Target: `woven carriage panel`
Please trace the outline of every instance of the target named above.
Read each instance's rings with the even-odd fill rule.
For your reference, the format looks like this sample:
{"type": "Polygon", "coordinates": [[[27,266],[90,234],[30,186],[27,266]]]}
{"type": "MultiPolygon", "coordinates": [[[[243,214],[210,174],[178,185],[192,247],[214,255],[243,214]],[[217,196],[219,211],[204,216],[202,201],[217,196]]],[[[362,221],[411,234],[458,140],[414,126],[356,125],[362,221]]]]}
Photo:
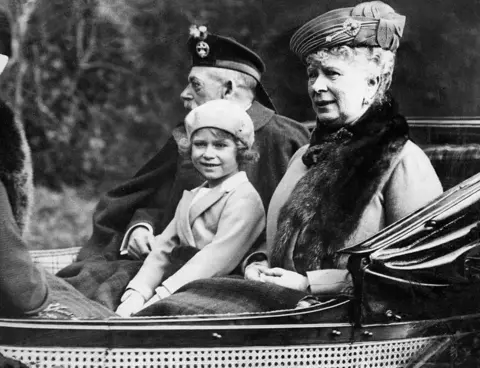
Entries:
{"type": "Polygon", "coordinates": [[[69,349],[59,348],[11,347],[6,347],[0,346],[0,352],[7,357],[19,360],[29,367],[36,368],[80,368],[89,367],[103,368],[105,363],[107,350],[100,348],[69,349]]]}
{"type": "Polygon", "coordinates": [[[63,249],[41,250],[33,250],[29,252],[35,264],[39,264],[50,273],[55,274],[60,270],[65,267],[69,265],[75,261],[79,251],[81,247],[74,247],[70,248],[63,249]]]}
{"type": "Polygon", "coordinates": [[[438,337],[379,342],[348,344],[311,345],[276,347],[253,347],[170,349],[98,349],[90,348],[80,349],[44,348],[40,349],[30,348],[4,347],[0,346],[0,351],[5,355],[19,360],[36,368],[71,368],[124,367],[139,368],[148,367],[183,368],[226,368],[249,367],[329,367],[333,368],[404,367],[411,357],[433,343],[438,342],[438,337]]]}

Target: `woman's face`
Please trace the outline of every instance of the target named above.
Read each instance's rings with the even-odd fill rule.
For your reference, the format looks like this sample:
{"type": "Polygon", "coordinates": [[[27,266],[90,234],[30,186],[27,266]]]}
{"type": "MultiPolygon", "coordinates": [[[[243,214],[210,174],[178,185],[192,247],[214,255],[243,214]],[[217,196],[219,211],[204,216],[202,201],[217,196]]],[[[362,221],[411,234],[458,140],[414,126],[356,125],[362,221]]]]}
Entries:
{"type": "Polygon", "coordinates": [[[367,109],[376,92],[378,85],[378,78],[372,78],[366,67],[367,63],[366,59],[356,60],[360,57],[356,57],[352,60],[339,56],[328,54],[322,58],[317,58],[309,63],[307,68],[308,80],[308,92],[312,102],[313,108],[319,121],[328,124],[342,126],[353,122],[360,118],[367,109]]]}

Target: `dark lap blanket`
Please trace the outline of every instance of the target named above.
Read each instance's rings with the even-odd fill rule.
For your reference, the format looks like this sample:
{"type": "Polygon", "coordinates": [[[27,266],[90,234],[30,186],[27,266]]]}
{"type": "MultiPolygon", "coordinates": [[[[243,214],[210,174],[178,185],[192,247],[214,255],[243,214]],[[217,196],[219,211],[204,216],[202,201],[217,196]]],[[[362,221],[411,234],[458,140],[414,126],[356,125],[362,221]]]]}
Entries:
{"type": "Polygon", "coordinates": [[[252,313],[295,308],[298,302],[308,294],[298,291],[271,284],[246,280],[238,276],[218,277],[208,279],[203,279],[192,282],[182,287],[173,295],[154,304],[138,313],[137,316],[195,315],[200,314],[252,313]]]}
{"type": "MultiPolygon", "coordinates": [[[[139,312],[136,316],[166,316],[185,315],[257,313],[295,308],[300,300],[309,294],[271,284],[245,280],[237,276],[232,276],[198,280],[190,283],[181,288],[174,294],[139,312]]],[[[427,320],[450,317],[456,315],[479,313],[480,309],[480,283],[444,288],[440,289],[400,285],[396,283],[385,283],[377,279],[368,279],[364,286],[362,315],[364,323],[377,323],[392,322],[386,311],[391,311],[393,315],[402,317],[402,321],[425,319],[427,320]]],[[[343,306],[327,313],[321,318],[327,321],[348,321],[350,317],[348,307],[343,306]]],[[[325,298],[319,297],[319,300],[332,298],[325,298]]]]}
{"type": "Polygon", "coordinates": [[[43,318],[66,319],[102,319],[117,315],[115,313],[97,302],[90,300],[72,286],[60,278],[48,273],[46,273],[49,290],[50,305],[36,317],[43,318]]]}
{"type": "Polygon", "coordinates": [[[59,271],[57,276],[62,278],[74,287],[88,298],[105,306],[111,310],[115,310],[120,303],[120,299],[128,283],[137,273],[143,262],[141,261],[123,260],[109,261],[99,257],[95,257],[74,263],[59,271]]]}

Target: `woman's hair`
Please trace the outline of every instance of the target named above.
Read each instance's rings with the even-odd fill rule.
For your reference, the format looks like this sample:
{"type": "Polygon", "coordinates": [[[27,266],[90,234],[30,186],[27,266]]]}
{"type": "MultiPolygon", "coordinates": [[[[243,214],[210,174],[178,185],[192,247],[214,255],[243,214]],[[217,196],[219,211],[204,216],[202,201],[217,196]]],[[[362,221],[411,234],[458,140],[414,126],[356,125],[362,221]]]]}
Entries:
{"type": "MultiPolygon", "coordinates": [[[[244,170],[246,166],[249,162],[256,162],[259,157],[259,153],[252,149],[248,149],[246,145],[239,139],[230,133],[216,128],[201,128],[206,129],[213,134],[216,138],[223,139],[231,139],[235,143],[237,150],[236,160],[238,164],[240,170],[244,170]]],[[[191,140],[190,142],[187,138],[182,138],[178,143],[179,151],[182,156],[187,160],[191,160],[192,148],[191,140]]],[[[195,136],[196,132],[193,132],[191,139],[195,136]]]]}
{"type": "Polygon", "coordinates": [[[395,62],[396,53],[379,47],[351,47],[344,45],[327,49],[323,49],[309,55],[306,60],[308,65],[320,63],[331,55],[363,66],[372,77],[379,77],[380,79],[378,90],[374,98],[373,104],[380,104],[386,99],[386,93],[390,87],[392,79],[395,62]]]}

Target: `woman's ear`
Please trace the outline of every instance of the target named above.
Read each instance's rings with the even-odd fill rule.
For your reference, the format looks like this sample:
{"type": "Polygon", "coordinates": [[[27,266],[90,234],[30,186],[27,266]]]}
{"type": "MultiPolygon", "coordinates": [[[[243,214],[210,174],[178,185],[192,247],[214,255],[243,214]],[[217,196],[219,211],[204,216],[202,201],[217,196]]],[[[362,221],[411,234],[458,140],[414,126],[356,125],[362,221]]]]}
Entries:
{"type": "Polygon", "coordinates": [[[367,99],[372,102],[374,98],[377,93],[380,86],[380,76],[376,75],[377,76],[371,76],[367,81],[367,89],[366,93],[367,95],[367,99]]]}

